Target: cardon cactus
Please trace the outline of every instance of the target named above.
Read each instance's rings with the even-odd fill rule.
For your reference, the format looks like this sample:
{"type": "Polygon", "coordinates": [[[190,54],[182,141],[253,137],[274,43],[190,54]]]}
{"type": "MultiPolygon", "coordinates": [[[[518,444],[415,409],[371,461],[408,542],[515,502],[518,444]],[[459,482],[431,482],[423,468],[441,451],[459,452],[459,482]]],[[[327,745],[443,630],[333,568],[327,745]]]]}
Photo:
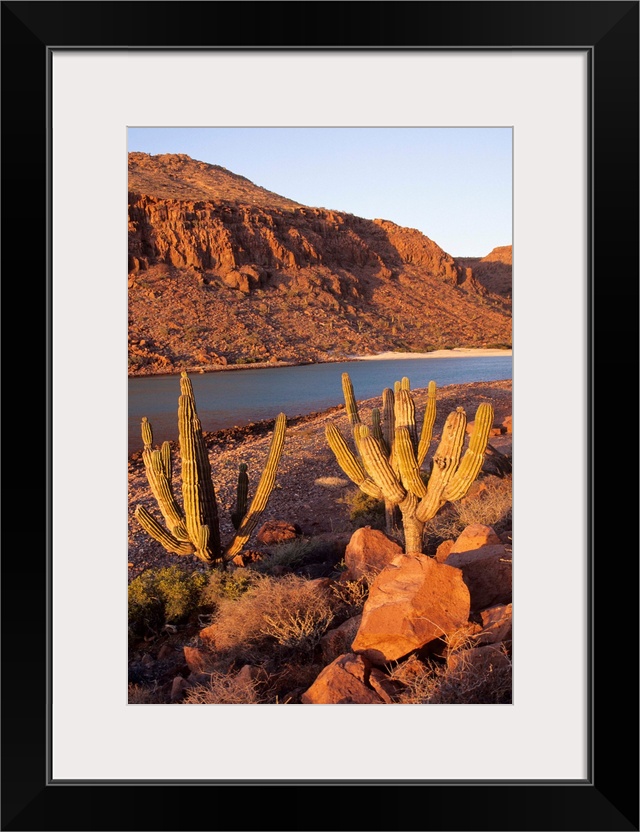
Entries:
{"type": "Polygon", "coordinates": [[[428,481],[424,481],[421,472],[431,441],[436,415],[436,386],[434,381],[429,382],[427,403],[419,436],[417,429],[414,404],[408,377],[383,391],[383,414],[377,409],[372,410],[372,428],[362,424],[349,375],[345,373],[342,378],[347,413],[352,427],[355,451],[351,449],[339,430],[332,423],[326,427],[326,437],[338,463],[347,476],[367,494],[384,501],[388,534],[395,531],[394,510],[400,510],[406,553],[422,552],[424,525],[448,502],[453,502],[465,496],[481,469],[493,420],[493,407],[485,402],[477,409],[473,431],[467,449],[463,452],[467,421],[465,411],[459,407],[449,415],[444,425],[440,442],[433,456],[428,481]]]}
{"type": "Polygon", "coordinates": [[[248,508],[248,477],[246,464],[241,463],[238,478],[236,510],[231,516],[236,533],[225,548],[221,544],[217,502],[211,474],[211,468],[196,407],[192,384],[186,372],[182,372],[180,380],[181,393],[178,408],[179,445],[181,457],[182,507],[178,502],[172,489],[172,464],[170,442],[164,442],[159,450],[153,448],[153,436],[151,424],[146,417],[142,419],[142,435],[144,446],[142,456],[149,484],[165,522],[165,527],[141,504],[136,508],[135,515],[142,527],[169,552],[180,555],[194,555],[207,564],[223,566],[241,551],[257,524],[275,484],[275,478],[283,448],[286,428],[286,416],[281,412],[276,419],[267,461],[252,501],[248,508]]]}

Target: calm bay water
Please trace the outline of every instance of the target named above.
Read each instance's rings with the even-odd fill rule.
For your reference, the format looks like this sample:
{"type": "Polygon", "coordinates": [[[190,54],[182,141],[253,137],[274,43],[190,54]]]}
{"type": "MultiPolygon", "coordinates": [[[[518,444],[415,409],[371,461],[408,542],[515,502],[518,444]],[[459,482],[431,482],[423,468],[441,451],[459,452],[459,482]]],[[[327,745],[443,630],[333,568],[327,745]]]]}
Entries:
{"type": "MultiPolygon", "coordinates": [[[[512,379],[512,355],[490,357],[417,358],[369,360],[288,367],[238,370],[200,374],[190,373],[203,430],[212,431],[272,418],[282,411],[290,418],[315,412],[343,403],[341,377],[343,372],[349,372],[357,399],[362,400],[380,396],[383,390],[404,376],[409,376],[412,388],[426,387],[431,379],[440,387],[451,384],[512,379]]],[[[129,452],[141,449],[140,423],[143,416],[148,417],[153,427],[154,444],[167,440],[177,440],[177,408],[180,391],[178,376],[129,378],[128,385],[129,452]]]]}

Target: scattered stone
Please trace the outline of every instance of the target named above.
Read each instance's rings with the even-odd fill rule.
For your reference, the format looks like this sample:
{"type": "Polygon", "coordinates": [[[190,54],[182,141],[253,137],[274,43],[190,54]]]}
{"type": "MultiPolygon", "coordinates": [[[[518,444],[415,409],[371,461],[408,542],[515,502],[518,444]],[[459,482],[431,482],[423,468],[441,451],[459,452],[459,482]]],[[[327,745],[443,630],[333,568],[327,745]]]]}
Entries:
{"type": "Polygon", "coordinates": [[[483,610],[481,613],[483,628],[476,638],[479,645],[510,641],[512,638],[512,604],[506,605],[499,605],[483,610]]]}
{"type": "Polygon", "coordinates": [[[178,702],[182,701],[185,692],[190,686],[186,679],[181,676],[176,676],[173,680],[171,688],[170,698],[172,702],[178,702]]]}
{"type": "Polygon", "coordinates": [[[347,566],[348,579],[356,580],[364,576],[379,572],[403,552],[402,547],[392,540],[382,531],[366,526],[355,531],[351,537],[345,551],[344,559],[347,566]]]}
{"type": "Polygon", "coordinates": [[[212,624],[200,630],[199,636],[203,643],[208,646],[212,646],[215,642],[216,624],[212,624]]]}
{"type": "Polygon", "coordinates": [[[362,619],[361,614],[348,619],[337,627],[328,631],[320,640],[319,645],[323,663],[328,664],[336,659],[337,657],[350,651],[352,643],[356,635],[362,619]]]}
{"type": "Polygon", "coordinates": [[[512,414],[503,419],[502,425],[504,428],[506,434],[512,434],[512,414]]]}
{"type": "Polygon", "coordinates": [[[319,577],[308,580],[308,586],[313,589],[319,591],[325,591],[329,589],[333,585],[334,581],[329,577],[319,577]]]}
{"type": "Polygon", "coordinates": [[[512,599],[512,561],[503,544],[483,546],[475,550],[459,552],[450,554],[445,565],[461,570],[465,583],[469,590],[471,598],[471,611],[476,612],[500,604],[509,604],[512,599]]]}
{"type": "Polygon", "coordinates": [[[166,659],[174,655],[175,651],[172,645],[165,643],[161,647],[157,655],[157,659],[161,661],[166,659]]]}
{"type": "Polygon", "coordinates": [[[285,521],[267,521],[262,526],[258,532],[257,539],[260,543],[267,545],[271,545],[294,540],[302,534],[301,530],[299,526],[285,521]]]}
{"type": "Polygon", "coordinates": [[[207,662],[205,655],[199,648],[187,646],[183,646],[185,661],[190,671],[195,672],[203,672],[207,662]]]}
{"type": "Polygon", "coordinates": [[[352,653],[348,653],[337,658],[321,672],[309,689],[301,695],[301,704],[383,704],[383,701],[377,693],[366,685],[365,681],[369,674],[370,667],[366,659],[352,653]]]}
{"type": "Polygon", "coordinates": [[[445,562],[452,549],[454,545],[454,540],[445,540],[438,546],[435,555],[436,560],[440,563],[445,562]]]}
{"type": "Polygon", "coordinates": [[[236,681],[248,686],[252,686],[257,683],[263,683],[267,681],[268,675],[263,668],[254,666],[247,664],[242,667],[236,676],[236,681]]]}
{"type": "Polygon", "coordinates": [[[209,685],[211,679],[211,674],[204,672],[197,672],[195,671],[190,673],[187,679],[189,686],[209,685]]]}
{"type": "Polygon", "coordinates": [[[474,550],[487,545],[499,544],[500,540],[494,530],[491,526],[475,523],[467,526],[456,540],[450,551],[450,554],[474,550]]]}
{"type": "Polygon", "coordinates": [[[383,673],[380,669],[373,667],[370,672],[369,682],[372,687],[378,694],[385,704],[391,704],[397,701],[398,695],[403,688],[402,684],[391,679],[387,674],[383,673]]]}

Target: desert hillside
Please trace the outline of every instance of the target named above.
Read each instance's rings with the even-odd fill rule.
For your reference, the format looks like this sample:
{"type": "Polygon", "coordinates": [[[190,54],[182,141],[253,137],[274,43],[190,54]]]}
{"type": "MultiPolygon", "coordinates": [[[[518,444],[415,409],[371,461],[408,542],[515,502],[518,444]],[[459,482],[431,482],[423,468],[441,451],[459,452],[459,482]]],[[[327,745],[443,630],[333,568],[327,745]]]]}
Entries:
{"type": "Polygon", "coordinates": [[[463,268],[470,268],[475,279],[490,292],[510,298],[512,293],[512,245],[495,247],[487,256],[480,258],[456,258],[456,263],[463,268]]]}
{"type": "Polygon", "coordinates": [[[390,350],[421,351],[449,347],[482,347],[511,344],[511,300],[482,282],[474,266],[458,261],[421,232],[383,219],[367,219],[328,209],[305,206],[261,188],[240,175],[180,154],[151,155],[131,152],[129,164],[129,373],[135,375],[174,372],[184,369],[213,369],[234,364],[324,361],[390,350]]]}

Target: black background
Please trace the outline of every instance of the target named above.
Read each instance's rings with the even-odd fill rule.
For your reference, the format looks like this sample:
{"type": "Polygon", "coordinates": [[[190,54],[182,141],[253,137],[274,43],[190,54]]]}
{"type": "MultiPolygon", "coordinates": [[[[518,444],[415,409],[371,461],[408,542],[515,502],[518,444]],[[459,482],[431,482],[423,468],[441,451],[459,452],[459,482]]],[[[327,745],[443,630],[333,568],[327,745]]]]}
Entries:
{"type": "MultiPolygon", "coordinates": [[[[2,2],[2,277],[12,346],[4,351],[5,379],[12,385],[4,407],[5,423],[5,545],[2,560],[2,830],[351,830],[499,830],[581,831],[638,830],[638,503],[637,498],[638,462],[638,2],[577,2],[2,2]],[[591,691],[590,771],[586,782],[436,782],[280,781],[216,783],[152,782],[48,782],[49,637],[47,567],[50,562],[51,371],[48,188],[48,111],[47,62],[52,48],[121,48],[437,48],[588,49],[591,56],[592,109],[591,256],[589,267],[590,534],[589,556],[591,691]],[[27,361],[32,385],[19,383],[27,361]]],[[[540,454],[552,482],[570,481],[558,446],[540,454]]],[[[541,632],[541,674],[546,649],[572,650],[575,633],[541,632]]],[[[541,423],[557,419],[570,431],[574,415],[568,408],[550,411],[541,390],[541,423]]],[[[495,749],[468,749],[478,756],[478,771],[490,775],[491,753],[501,753],[498,737],[495,749]]],[[[92,461],[99,453],[99,441],[87,453],[87,482],[94,475],[92,461]]],[[[358,753],[346,736],[343,752],[352,755],[357,779],[358,753]]]]}

